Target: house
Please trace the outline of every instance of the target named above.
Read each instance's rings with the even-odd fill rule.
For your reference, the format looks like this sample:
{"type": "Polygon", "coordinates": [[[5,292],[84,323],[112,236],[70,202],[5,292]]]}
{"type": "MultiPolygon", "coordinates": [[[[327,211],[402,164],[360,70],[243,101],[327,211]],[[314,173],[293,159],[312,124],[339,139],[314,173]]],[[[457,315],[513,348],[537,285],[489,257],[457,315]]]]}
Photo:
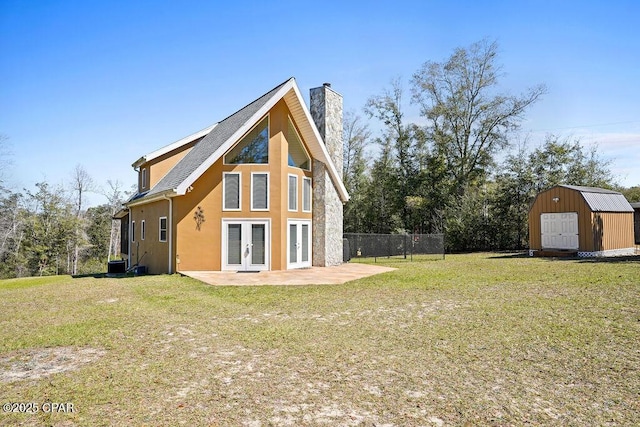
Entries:
{"type": "Polygon", "coordinates": [[[151,274],[187,271],[244,271],[281,270],[341,264],[343,255],[342,247],[343,205],[350,199],[342,180],[342,97],[327,84],[310,90],[310,109],[306,106],[295,80],[291,78],[219,122],[140,158],[131,165],[138,174],[138,192],[127,201],[119,215],[123,225],[122,251],[130,266],[143,265],[151,274]]]}
{"type": "Polygon", "coordinates": [[[598,188],[564,185],[558,185],[538,194],[529,211],[529,227],[530,255],[549,255],[568,254],[586,257],[627,255],[634,254],[633,209],[623,195],[619,192],[598,188]]]}

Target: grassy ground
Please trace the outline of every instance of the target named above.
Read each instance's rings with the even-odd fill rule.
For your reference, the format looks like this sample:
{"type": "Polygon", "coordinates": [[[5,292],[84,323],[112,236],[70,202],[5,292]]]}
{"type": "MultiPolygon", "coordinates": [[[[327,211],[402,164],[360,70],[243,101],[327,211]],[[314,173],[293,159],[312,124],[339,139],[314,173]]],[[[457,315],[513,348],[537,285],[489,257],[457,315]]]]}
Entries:
{"type": "Polygon", "coordinates": [[[179,276],[155,276],[119,279],[57,278],[0,281],[0,402],[72,402],[73,413],[0,414],[0,425],[209,425],[213,426],[324,425],[402,426],[483,425],[640,425],[640,261],[601,262],[553,260],[494,254],[452,255],[443,260],[388,263],[399,270],[338,286],[266,287],[213,287],[179,276]]]}

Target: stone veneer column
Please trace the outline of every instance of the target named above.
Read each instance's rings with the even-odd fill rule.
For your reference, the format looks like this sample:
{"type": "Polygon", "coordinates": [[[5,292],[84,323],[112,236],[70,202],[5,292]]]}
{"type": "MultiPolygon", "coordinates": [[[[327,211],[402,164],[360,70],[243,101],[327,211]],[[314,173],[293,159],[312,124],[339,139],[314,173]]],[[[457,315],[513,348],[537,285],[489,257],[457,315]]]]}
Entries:
{"type": "MultiPolygon", "coordinates": [[[[313,266],[319,266],[340,265],[343,261],[343,205],[325,164],[314,159],[313,164],[313,224],[312,228],[313,246],[313,266]]],[[[343,166],[343,103],[342,96],[331,89],[329,84],[325,83],[322,87],[310,89],[310,112],[328,151],[330,157],[341,178],[343,166]]]]}

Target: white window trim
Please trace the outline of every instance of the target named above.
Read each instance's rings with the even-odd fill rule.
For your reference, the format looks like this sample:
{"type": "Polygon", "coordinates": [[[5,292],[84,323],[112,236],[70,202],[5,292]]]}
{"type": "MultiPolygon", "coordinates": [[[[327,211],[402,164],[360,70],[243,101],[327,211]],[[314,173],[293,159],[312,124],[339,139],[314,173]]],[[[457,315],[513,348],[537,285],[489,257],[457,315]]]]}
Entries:
{"type": "MultiPolygon", "coordinates": [[[[312,244],[313,240],[312,235],[312,224],[311,220],[295,219],[289,219],[287,222],[286,242],[287,248],[286,252],[287,254],[287,270],[293,269],[306,268],[311,267],[312,263],[313,255],[312,244]],[[290,257],[290,226],[293,225],[300,226],[304,224],[308,226],[308,243],[307,241],[308,248],[308,261],[302,261],[302,253],[300,253],[300,259],[296,262],[292,264],[290,257]]],[[[302,237],[300,233],[300,240],[302,237]]]]}
{"type": "Polygon", "coordinates": [[[297,212],[298,210],[298,175],[294,174],[288,174],[287,183],[287,196],[288,194],[287,201],[288,211],[291,212],[297,212]],[[291,205],[290,194],[291,196],[290,187],[290,177],[294,177],[296,179],[295,190],[295,208],[291,210],[291,205]]]}
{"type": "Polygon", "coordinates": [[[159,242],[167,242],[168,234],[168,221],[166,216],[162,216],[164,217],[159,217],[159,221],[158,223],[159,227],[158,238],[159,242]],[[165,238],[166,239],[162,240],[162,219],[166,220],[165,221],[165,238]]]}
{"type": "Polygon", "coordinates": [[[141,220],[141,241],[144,241],[145,239],[146,229],[145,224],[145,220],[141,220]]]}
{"type": "Polygon", "coordinates": [[[223,211],[242,211],[242,176],[241,172],[223,172],[222,191],[222,199],[223,211]],[[226,202],[226,175],[238,175],[238,200],[239,198],[238,208],[227,208],[225,204],[226,202]]]}
{"type": "Polygon", "coordinates": [[[130,229],[131,237],[131,242],[135,242],[135,221],[132,221],[131,224],[131,231],[130,229]]]}
{"type": "Polygon", "coordinates": [[[302,194],[302,211],[305,212],[312,212],[313,200],[313,194],[312,179],[308,177],[303,177],[302,194]],[[309,209],[305,211],[304,200],[304,196],[305,182],[307,181],[310,183],[309,188],[309,209]]]}
{"type": "Polygon", "coordinates": [[[251,172],[251,211],[269,211],[270,203],[270,176],[269,172],[251,172]],[[254,208],[254,178],[253,180],[254,175],[266,175],[267,182],[266,183],[266,208],[254,208]]]}
{"type": "Polygon", "coordinates": [[[142,190],[146,189],[147,185],[147,168],[142,168],[141,173],[141,188],[142,190]]]}
{"type": "MultiPolygon", "coordinates": [[[[288,119],[291,123],[294,130],[302,146],[303,150],[307,156],[309,160],[309,167],[308,169],[300,168],[296,166],[289,166],[287,161],[288,168],[289,167],[306,171],[311,171],[312,162],[313,160],[309,152],[306,148],[304,141],[298,131],[294,121],[292,120],[291,116],[288,115],[288,119]]],[[[288,155],[288,149],[287,151],[287,157],[288,155]]]]}
{"type": "Polygon", "coordinates": [[[265,232],[265,241],[266,245],[265,252],[265,266],[264,270],[271,271],[271,256],[272,252],[271,243],[271,218],[223,218],[221,222],[222,224],[221,237],[221,265],[223,271],[239,271],[237,266],[242,264],[227,264],[228,238],[226,227],[228,223],[237,224],[242,224],[246,223],[255,224],[260,224],[262,223],[266,225],[265,232]]]}
{"type": "MultiPolygon", "coordinates": [[[[251,132],[259,125],[260,125],[266,116],[267,122],[267,129],[268,143],[270,143],[270,113],[258,120],[255,125],[248,130],[240,137],[237,140],[225,153],[223,156],[223,165],[236,166],[240,165],[237,163],[227,163],[226,158],[230,151],[231,151],[251,132]]],[[[266,163],[239,163],[245,165],[265,165],[270,163],[268,162],[266,163]]]]}

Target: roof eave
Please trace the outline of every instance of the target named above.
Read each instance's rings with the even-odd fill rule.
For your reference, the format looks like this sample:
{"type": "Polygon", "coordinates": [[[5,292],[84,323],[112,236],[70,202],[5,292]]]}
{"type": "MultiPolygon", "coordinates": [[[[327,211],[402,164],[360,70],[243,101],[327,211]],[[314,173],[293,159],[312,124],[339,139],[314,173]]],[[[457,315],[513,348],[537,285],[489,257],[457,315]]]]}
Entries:
{"type": "Polygon", "coordinates": [[[165,190],[165,191],[148,196],[145,196],[139,199],[135,200],[131,202],[127,202],[123,205],[127,208],[146,204],[173,197],[178,195],[175,189],[165,190]]]}

